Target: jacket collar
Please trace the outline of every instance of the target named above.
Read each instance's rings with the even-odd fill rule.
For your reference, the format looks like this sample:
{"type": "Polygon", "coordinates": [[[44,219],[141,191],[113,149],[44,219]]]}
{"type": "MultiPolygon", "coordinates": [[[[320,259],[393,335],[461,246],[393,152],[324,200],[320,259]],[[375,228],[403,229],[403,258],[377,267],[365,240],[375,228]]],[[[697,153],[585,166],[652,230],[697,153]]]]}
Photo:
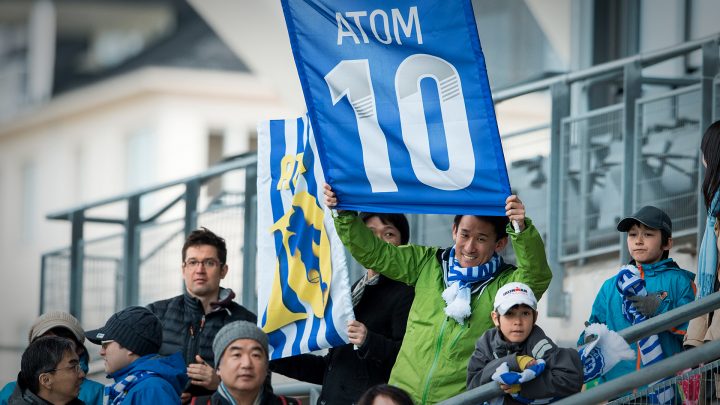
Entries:
{"type": "MultiPolygon", "coordinates": [[[[210,304],[212,309],[210,313],[216,312],[225,309],[229,310],[235,296],[235,293],[231,289],[220,287],[218,295],[218,300],[210,304]]],[[[200,300],[192,296],[186,289],[183,294],[185,305],[193,310],[204,314],[204,309],[200,300]]]]}

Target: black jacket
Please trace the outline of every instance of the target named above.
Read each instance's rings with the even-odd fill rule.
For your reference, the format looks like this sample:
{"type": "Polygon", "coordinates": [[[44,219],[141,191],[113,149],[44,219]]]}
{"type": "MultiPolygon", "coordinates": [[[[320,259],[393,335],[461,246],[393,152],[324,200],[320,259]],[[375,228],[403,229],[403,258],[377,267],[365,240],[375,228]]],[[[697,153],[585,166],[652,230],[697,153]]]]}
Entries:
{"type": "MultiPolygon", "coordinates": [[[[503,362],[507,362],[510,370],[520,372],[520,368],[517,361],[517,355],[527,355],[537,359],[542,358],[546,363],[545,370],[532,380],[521,384],[519,395],[529,399],[553,398],[558,399],[580,392],[584,380],[583,367],[577,350],[569,348],[560,348],[545,335],[541,328],[535,325],[526,340],[521,343],[512,343],[504,340],[497,328],[490,329],[481,336],[476,343],[475,350],[469,361],[468,367],[467,386],[468,390],[492,381],[492,376],[496,370],[503,362]]],[[[505,395],[505,404],[523,404],[514,399],[509,395],[505,395]]]]}
{"type": "MultiPolygon", "coordinates": [[[[21,387],[19,381],[15,387],[14,391],[8,399],[8,405],[51,405],[51,403],[41,398],[32,392],[28,389],[21,387]]],[[[85,405],[85,403],[77,398],[75,398],[70,402],[66,405],[85,405]]]]}
{"type": "MultiPolygon", "coordinates": [[[[263,395],[259,405],[299,405],[302,403],[296,399],[291,397],[279,396],[274,395],[273,393],[266,390],[263,395]]],[[[192,400],[191,405],[231,405],[231,402],[226,399],[218,392],[210,396],[197,397],[192,400]]]]}
{"type": "Polygon", "coordinates": [[[357,320],[365,325],[368,331],[364,344],[356,350],[352,344],[331,348],[326,356],[307,354],[271,361],[271,370],[299,380],[324,385],[317,404],[334,404],[345,405],[355,403],[368,388],[381,383],[387,383],[405,332],[408,314],[414,297],[414,290],[406,284],[392,280],[381,275],[378,284],[366,286],[361,300],[354,309],[357,320]]]}
{"type": "MultiPolygon", "coordinates": [[[[163,327],[163,341],[159,354],[166,356],[181,351],[186,364],[196,363],[195,357],[198,353],[209,365],[214,366],[214,354],[212,348],[213,340],[216,334],[225,324],[239,320],[243,320],[256,323],[257,318],[255,314],[233,301],[234,293],[228,289],[221,288],[218,302],[212,304],[213,310],[206,315],[200,301],[187,293],[168,299],[149,304],[148,308],[161,320],[163,327]]],[[[191,385],[185,390],[194,396],[201,395],[208,395],[213,393],[199,386],[191,385]]]]}

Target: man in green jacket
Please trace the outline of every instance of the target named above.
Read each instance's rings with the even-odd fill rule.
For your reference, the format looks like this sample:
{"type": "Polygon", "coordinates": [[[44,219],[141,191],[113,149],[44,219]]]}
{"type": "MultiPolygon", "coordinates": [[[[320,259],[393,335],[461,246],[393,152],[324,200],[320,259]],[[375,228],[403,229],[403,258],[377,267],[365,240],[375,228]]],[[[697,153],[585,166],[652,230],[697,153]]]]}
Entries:
{"type": "MultiPolygon", "coordinates": [[[[396,247],[375,237],[353,211],[339,211],[335,217],[335,227],[342,242],[360,264],[388,277],[415,287],[415,296],[409,315],[405,337],[388,382],[407,391],[416,403],[432,404],[464,392],[466,388],[466,369],[477,339],[487,330],[494,326],[489,314],[493,309],[493,299],[502,285],[513,281],[525,283],[540,297],[549,286],[552,276],[545,254],[543,241],[530,219],[525,217],[525,207],[517,196],[512,195],[506,199],[506,217],[456,215],[452,229],[454,246],[444,249],[412,245],[396,247]],[[508,234],[516,255],[517,266],[505,263],[499,254],[508,243],[508,234]],[[510,226],[509,220],[517,224],[517,231],[510,226]]],[[[337,198],[329,185],[325,185],[325,202],[330,209],[337,205],[337,198]]]]}

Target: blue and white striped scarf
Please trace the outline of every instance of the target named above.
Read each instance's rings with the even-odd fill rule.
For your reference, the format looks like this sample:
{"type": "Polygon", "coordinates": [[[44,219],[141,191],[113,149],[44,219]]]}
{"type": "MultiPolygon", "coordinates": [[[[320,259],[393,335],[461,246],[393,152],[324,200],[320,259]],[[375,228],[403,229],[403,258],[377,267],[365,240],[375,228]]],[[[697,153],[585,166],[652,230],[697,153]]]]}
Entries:
{"type": "Polygon", "coordinates": [[[470,304],[471,290],[475,288],[481,288],[491,281],[503,266],[503,261],[501,256],[495,252],[489,261],[481,265],[468,268],[461,267],[458,260],[455,257],[455,245],[450,250],[450,256],[447,271],[445,278],[447,288],[443,291],[442,296],[446,303],[445,312],[448,316],[456,320],[458,323],[463,324],[464,320],[470,315],[471,311],[470,304]]]}
{"type": "Polygon", "coordinates": [[[112,383],[105,386],[103,392],[103,404],[108,405],[114,405],[121,404],[131,389],[140,382],[148,378],[158,374],[151,371],[142,371],[135,373],[130,373],[121,380],[115,383],[112,383]]]}
{"type": "MultiPolygon", "coordinates": [[[[520,384],[526,382],[531,381],[544,371],[546,364],[543,359],[537,359],[535,364],[528,366],[521,372],[510,371],[508,364],[505,362],[498,366],[491,378],[495,381],[501,384],[510,385],[520,384]]],[[[546,404],[552,402],[554,398],[532,399],[526,398],[517,393],[509,394],[517,401],[526,404],[535,404],[533,405],[546,404]]]]}
{"type": "Polygon", "coordinates": [[[698,254],[697,285],[697,294],[696,299],[704,297],[713,293],[716,278],[717,260],[717,237],[715,233],[715,226],[720,205],[718,201],[720,198],[720,189],[714,196],[707,214],[706,224],[703,239],[698,254]]]}
{"type": "MultiPolygon", "coordinates": [[[[640,277],[640,272],[637,267],[630,265],[625,265],[620,270],[616,279],[616,285],[618,290],[623,297],[622,313],[631,324],[637,324],[648,319],[642,314],[636,310],[629,298],[635,296],[647,296],[647,291],[645,287],[646,281],[640,277]]],[[[656,334],[639,340],[638,345],[643,366],[647,366],[662,361],[664,357],[658,336],[656,334]]],[[[667,404],[672,403],[674,396],[674,387],[671,386],[662,388],[649,394],[650,401],[654,404],[667,404]]],[[[649,385],[653,385],[663,380],[659,380],[649,385]]]]}

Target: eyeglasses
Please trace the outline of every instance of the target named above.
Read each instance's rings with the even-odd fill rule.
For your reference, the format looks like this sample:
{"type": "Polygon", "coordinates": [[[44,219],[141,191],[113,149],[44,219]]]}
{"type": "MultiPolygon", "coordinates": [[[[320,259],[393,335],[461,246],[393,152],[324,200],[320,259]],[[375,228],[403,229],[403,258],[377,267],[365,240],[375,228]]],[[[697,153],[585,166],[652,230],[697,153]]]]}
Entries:
{"type": "Polygon", "coordinates": [[[113,340],[103,340],[105,341],[101,341],[101,346],[103,350],[106,350],[109,345],[115,341],[113,340]]]}
{"type": "Polygon", "coordinates": [[[182,264],[185,266],[193,269],[198,268],[201,264],[207,269],[212,269],[217,268],[220,264],[220,262],[214,259],[205,259],[201,261],[194,259],[188,259],[182,264]]]}
{"type": "Polygon", "coordinates": [[[80,370],[81,370],[80,365],[79,363],[75,363],[75,364],[64,367],[56,368],[48,371],[49,373],[67,369],[71,369],[74,373],[79,374],[80,370]]]}

